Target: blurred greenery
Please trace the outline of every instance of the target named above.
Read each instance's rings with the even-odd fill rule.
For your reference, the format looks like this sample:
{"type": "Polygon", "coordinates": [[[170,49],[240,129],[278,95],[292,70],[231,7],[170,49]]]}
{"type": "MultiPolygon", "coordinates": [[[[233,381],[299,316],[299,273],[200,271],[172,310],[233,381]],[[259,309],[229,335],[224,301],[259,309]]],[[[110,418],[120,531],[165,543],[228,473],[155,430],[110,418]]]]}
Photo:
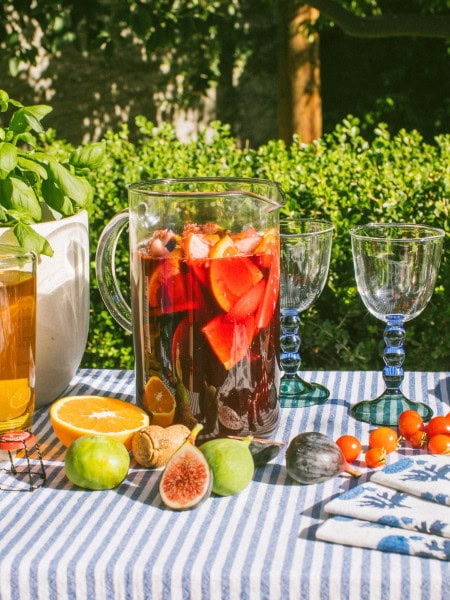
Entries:
{"type": "MultiPolygon", "coordinates": [[[[302,369],[378,369],[382,368],[383,324],[367,313],[357,293],[353,272],[349,233],[351,226],[372,221],[419,222],[441,227],[449,231],[450,163],[450,134],[439,135],[432,143],[425,142],[420,132],[401,130],[393,135],[383,123],[373,126],[349,115],[337,125],[333,131],[314,143],[306,145],[295,139],[289,147],[279,140],[273,140],[256,149],[238,147],[227,125],[215,123],[213,136],[205,131],[195,142],[183,143],[176,138],[173,126],[156,127],[143,117],[138,117],[139,139],[132,143],[126,125],[119,131],[105,134],[107,160],[93,182],[95,197],[90,224],[92,267],[90,335],[82,366],[105,368],[133,368],[132,338],[115,323],[105,309],[97,289],[94,271],[94,256],[100,232],[113,215],[127,206],[126,185],[134,181],[164,177],[223,176],[260,177],[275,180],[282,186],[286,196],[285,213],[328,218],[334,223],[335,229],[330,270],[327,286],[316,304],[302,316],[302,369]]],[[[449,239],[447,234],[438,281],[431,301],[422,315],[407,324],[405,370],[448,370],[450,363],[450,348],[446,334],[450,326],[450,276],[449,239]]],[[[117,273],[125,291],[129,287],[127,239],[123,239],[117,251],[117,273]]]]}

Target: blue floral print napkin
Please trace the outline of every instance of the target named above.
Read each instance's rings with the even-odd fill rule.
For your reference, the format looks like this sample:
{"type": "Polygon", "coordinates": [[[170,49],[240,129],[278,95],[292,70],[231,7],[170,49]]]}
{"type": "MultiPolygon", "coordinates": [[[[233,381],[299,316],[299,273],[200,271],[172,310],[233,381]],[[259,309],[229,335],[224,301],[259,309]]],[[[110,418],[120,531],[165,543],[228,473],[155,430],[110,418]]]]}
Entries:
{"type": "Polygon", "coordinates": [[[419,497],[423,499],[450,506],[450,457],[443,455],[420,455],[412,457],[403,458],[396,462],[391,464],[376,472],[371,477],[371,482],[390,487],[419,497]]]}
{"type": "Polygon", "coordinates": [[[318,540],[352,546],[368,548],[383,551],[444,560],[450,560],[450,539],[425,533],[421,533],[343,516],[328,517],[319,527],[315,535],[318,540]]]}
{"type": "Polygon", "coordinates": [[[390,488],[369,482],[355,487],[335,498],[325,505],[325,511],[330,514],[345,516],[378,523],[389,526],[432,534],[450,538],[450,507],[427,501],[415,496],[390,488]]]}
{"type": "Polygon", "coordinates": [[[450,461],[448,456],[420,455],[401,459],[372,474],[370,480],[343,493],[326,504],[325,511],[331,515],[317,529],[316,538],[322,541],[444,560],[450,560],[450,461]]]}

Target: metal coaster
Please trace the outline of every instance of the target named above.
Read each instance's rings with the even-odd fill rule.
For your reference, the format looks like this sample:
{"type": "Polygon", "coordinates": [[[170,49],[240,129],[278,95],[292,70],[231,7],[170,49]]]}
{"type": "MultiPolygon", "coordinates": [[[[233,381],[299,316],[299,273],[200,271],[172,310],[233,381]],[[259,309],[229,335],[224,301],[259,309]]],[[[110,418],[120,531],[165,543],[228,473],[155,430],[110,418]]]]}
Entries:
{"type": "Polygon", "coordinates": [[[46,479],[45,469],[39,447],[36,438],[32,433],[25,431],[14,431],[0,434],[0,451],[7,452],[9,459],[9,463],[8,467],[0,469],[1,472],[7,474],[0,477],[0,490],[9,491],[32,491],[40,487],[45,483],[46,479]],[[35,455],[37,459],[38,470],[33,469],[32,461],[36,463],[35,455]]]}

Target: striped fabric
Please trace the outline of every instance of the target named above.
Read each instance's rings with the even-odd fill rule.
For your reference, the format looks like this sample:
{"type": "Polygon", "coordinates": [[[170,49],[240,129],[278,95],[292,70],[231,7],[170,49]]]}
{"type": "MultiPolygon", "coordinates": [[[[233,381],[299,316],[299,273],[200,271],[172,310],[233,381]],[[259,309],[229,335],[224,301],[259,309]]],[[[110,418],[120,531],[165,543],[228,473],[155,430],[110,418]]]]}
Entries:
{"type": "MultiPolygon", "coordinates": [[[[159,498],[158,485],[161,472],[136,468],[133,462],[127,480],[115,490],[98,492],[76,489],[64,476],[64,449],[53,434],[46,407],[36,412],[34,430],[42,450],[48,479],[45,486],[31,492],[0,492],[0,598],[4,600],[103,599],[201,599],[396,600],[442,600],[450,598],[450,566],[448,562],[338,545],[315,541],[315,530],[325,517],[323,506],[337,494],[368,479],[366,474],[357,480],[342,476],[317,485],[302,486],[291,481],[286,474],[283,453],[265,467],[256,470],[254,480],[243,493],[229,498],[211,497],[193,511],[177,512],[164,509],[159,498]]],[[[352,434],[367,442],[369,426],[348,417],[348,406],[363,398],[374,397],[383,390],[380,373],[351,372],[314,372],[303,374],[305,379],[321,383],[330,389],[330,398],[325,404],[301,409],[282,408],[276,439],[287,441],[302,431],[319,431],[335,439],[344,433],[352,434]]],[[[134,401],[134,375],[128,371],[80,370],[65,394],[103,394],[134,401]]],[[[427,399],[437,415],[450,411],[450,373],[406,373],[403,389],[410,396],[427,399]]],[[[401,449],[400,454],[413,453],[411,449],[401,449]]]]}

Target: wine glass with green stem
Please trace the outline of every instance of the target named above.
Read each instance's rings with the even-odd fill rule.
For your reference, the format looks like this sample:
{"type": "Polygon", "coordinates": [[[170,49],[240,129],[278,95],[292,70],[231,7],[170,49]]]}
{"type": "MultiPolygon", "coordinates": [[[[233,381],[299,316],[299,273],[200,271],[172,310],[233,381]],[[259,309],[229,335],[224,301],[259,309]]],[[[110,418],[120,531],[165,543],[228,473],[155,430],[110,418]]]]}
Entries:
{"type": "Polygon", "coordinates": [[[290,217],[280,220],[281,271],[280,286],[280,364],[283,371],[280,384],[280,397],[282,406],[301,407],[323,403],[329,396],[329,390],[320,384],[307,382],[299,376],[301,360],[299,349],[301,342],[299,331],[301,322],[300,314],[311,306],[323,291],[328,275],[334,227],[331,222],[319,219],[290,217]]]}
{"type": "Polygon", "coordinates": [[[426,403],[408,399],[400,389],[404,377],[403,364],[406,355],[403,346],[405,338],[405,323],[418,316],[426,307],[433,293],[439,267],[445,233],[443,230],[425,225],[389,223],[371,223],[350,229],[355,277],[359,294],[367,310],[376,318],[385,322],[384,339],[385,343],[383,377],[386,388],[381,395],[374,399],[361,401],[351,407],[350,414],[359,420],[374,424],[396,426],[401,412],[410,409],[417,411],[426,422],[434,413],[426,403]]]}

